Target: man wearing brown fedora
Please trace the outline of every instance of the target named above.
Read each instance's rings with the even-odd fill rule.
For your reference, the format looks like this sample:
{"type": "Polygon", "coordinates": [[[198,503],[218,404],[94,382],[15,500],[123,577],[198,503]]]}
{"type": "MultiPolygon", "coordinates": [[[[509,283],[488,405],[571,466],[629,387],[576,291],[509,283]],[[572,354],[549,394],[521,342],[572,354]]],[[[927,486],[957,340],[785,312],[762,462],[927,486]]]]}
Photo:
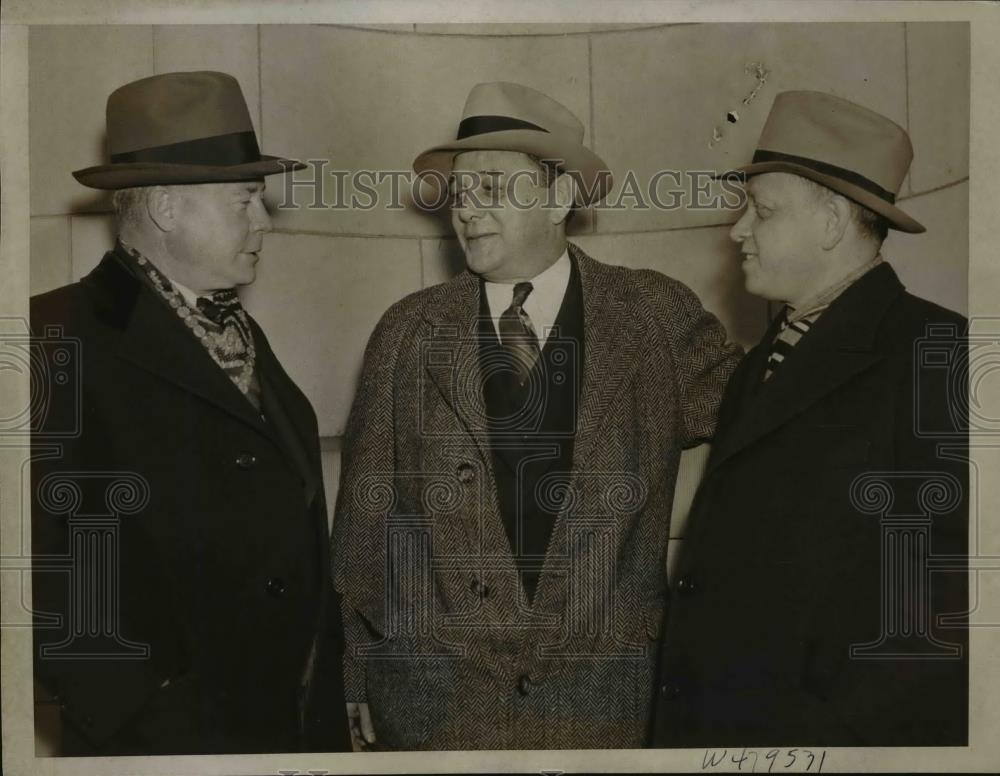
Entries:
{"type": "Polygon", "coordinates": [[[300,165],[260,153],[238,81],[223,72],[184,72],[159,75],[129,83],[111,94],[106,107],[110,163],[73,173],[87,187],[115,190],[119,240],[94,270],[80,281],[32,299],[32,326],[40,348],[53,340],[76,344],[74,391],[60,390],[58,376],[33,384],[33,401],[44,407],[33,430],[33,541],[36,681],[57,700],[62,716],[62,755],[216,754],[250,752],[336,751],[350,748],[342,689],[340,616],[329,576],[327,525],[316,418],[309,402],[281,367],[261,329],[242,307],[236,289],[252,282],[270,220],[262,200],[265,177],[300,165]]]}
{"type": "MultiPolygon", "coordinates": [[[[689,519],[664,638],[652,739],[653,746],[714,747],[964,745],[967,741],[968,658],[966,557],[968,517],[966,319],[907,292],[880,251],[888,229],[922,233],[923,227],[894,204],[913,155],[905,130],[868,108],[819,92],[784,92],[776,97],[751,164],[736,171],[746,180],[747,208],[730,232],[741,246],[747,290],[784,305],[759,345],[747,354],[726,390],[713,449],[689,519]]],[[[795,764],[782,754],[782,767],[795,764]]]]}
{"type": "Polygon", "coordinates": [[[429,181],[451,179],[452,222],[468,268],[450,281],[415,293],[388,309],[370,340],[345,439],[344,466],[334,525],[334,579],[345,605],[347,702],[361,744],[384,749],[537,749],[641,746],[651,706],[657,640],[665,601],[665,551],[680,452],[712,435],[720,395],[740,353],[688,288],[660,273],[601,264],[565,239],[570,210],[599,201],[612,185],[605,163],[583,144],[583,125],[565,106],[532,89],[512,83],[483,83],[471,89],[456,139],[418,155],[413,168],[429,181]]]}

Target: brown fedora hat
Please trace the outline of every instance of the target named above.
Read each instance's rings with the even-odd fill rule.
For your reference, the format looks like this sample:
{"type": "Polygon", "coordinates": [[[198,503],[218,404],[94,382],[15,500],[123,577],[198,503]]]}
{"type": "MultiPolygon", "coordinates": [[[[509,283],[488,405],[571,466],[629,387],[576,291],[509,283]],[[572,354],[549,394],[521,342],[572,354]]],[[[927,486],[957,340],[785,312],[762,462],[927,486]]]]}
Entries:
{"type": "Polygon", "coordinates": [[[137,80],[115,90],[108,98],[106,112],[108,148],[111,163],[74,171],[73,175],[81,184],[98,189],[117,189],[137,186],[204,183],[249,180],[304,167],[301,162],[261,154],[245,100],[237,80],[229,74],[211,71],[193,71],[162,74],[137,80]]]}
{"type": "Polygon", "coordinates": [[[831,189],[885,217],[893,229],[917,234],[926,231],[924,226],[895,206],[895,200],[913,156],[912,146],[906,131],[890,119],[864,107],[826,93],[813,91],[786,91],[776,95],[751,163],[718,176],[737,175],[745,177],[771,172],[787,172],[805,177],[831,189]]]}
{"type": "MultiPolygon", "coordinates": [[[[581,205],[591,204],[605,197],[612,185],[612,175],[604,161],[592,151],[583,145],[584,127],[577,117],[563,105],[537,90],[518,84],[506,82],[479,83],[472,88],[466,102],[455,140],[429,149],[420,154],[413,163],[414,172],[437,171],[446,179],[451,171],[454,158],[458,153],[473,150],[497,150],[521,152],[547,160],[557,160],[561,168],[577,179],[577,203],[581,205]]],[[[434,186],[434,175],[424,178],[434,186]]]]}

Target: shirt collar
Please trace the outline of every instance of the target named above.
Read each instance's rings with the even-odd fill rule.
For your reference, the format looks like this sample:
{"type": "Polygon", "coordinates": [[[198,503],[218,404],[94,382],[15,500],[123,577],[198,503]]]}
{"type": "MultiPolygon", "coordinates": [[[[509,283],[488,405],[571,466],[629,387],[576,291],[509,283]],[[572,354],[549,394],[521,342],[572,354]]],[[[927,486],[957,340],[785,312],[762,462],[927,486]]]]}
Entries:
{"type": "Polygon", "coordinates": [[[209,296],[206,294],[197,294],[186,286],[167,276],[167,278],[170,282],[181,295],[187,305],[192,308],[197,307],[197,299],[209,296]]]}
{"type": "MultiPolygon", "coordinates": [[[[532,294],[528,298],[547,296],[556,293],[561,297],[568,283],[572,265],[566,248],[562,253],[556,261],[539,274],[530,279],[532,286],[532,294]]],[[[504,283],[485,281],[485,285],[490,298],[492,311],[492,301],[495,295],[499,299],[501,294],[507,297],[502,308],[498,311],[493,311],[500,315],[510,303],[510,298],[513,292],[514,282],[504,283]]]]}
{"type": "Polygon", "coordinates": [[[834,284],[809,298],[795,308],[788,304],[787,322],[792,323],[825,310],[828,306],[852,284],[877,266],[884,260],[879,252],[872,260],[857,268],[834,284]]]}
{"type": "MultiPolygon", "coordinates": [[[[567,289],[572,269],[572,265],[567,248],[565,248],[559,258],[543,271],[531,279],[532,291],[524,304],[524,310],[532,321],[539,339],[540,346],[544,346],[549,330],[554,324],[567,289]]],[[[484,281],[484,287],[491,317],[499,334],[498,320],[511,303],[515,283],[499,283],[484,281]]]]}
{"type": "MultiPolygon", "coordinates": [[[[196,308],[198,298],[209,298],[209,294],[198,294],[189,288],[170,277],[157,267],[157,271],[179,292],[186,305],[192,309],[196,308]]],[[[126,254],[142,255],[139,251],[124,241],[119,236],[118,241],[126,254]]],[[[148,258],[144,259],[151,264],[148,258]]]]}

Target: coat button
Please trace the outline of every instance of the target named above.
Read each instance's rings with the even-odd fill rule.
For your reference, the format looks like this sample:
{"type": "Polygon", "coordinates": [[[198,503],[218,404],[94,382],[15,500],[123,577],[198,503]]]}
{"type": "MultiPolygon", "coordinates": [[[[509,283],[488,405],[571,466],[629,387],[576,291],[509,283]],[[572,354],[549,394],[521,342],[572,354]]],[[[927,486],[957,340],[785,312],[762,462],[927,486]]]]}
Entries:
{"type": "Polygon", "coordinates": [[[471,482],[475,477],[475,468],[470,463],[464,462],[458,466],[456,470],[456,475],[460,482],[465,483],[471,482]]]}
{"type": "Polygon", "coordinates": [[[660,686],[660,694],[668,698],[675,698],[680,695],[680,690],[678,686],[669,682],[660,686]]]}
{"type": "Polygon", "coordinates": [[[690,575],[684,575],[677,581],[677,588],[678,592],[684,595],[690,595],[696,592],[698,588],[698,586],[694,578],[690,575]]]}
{"type": "Polygon", "coordinates": [[[248,470],[252,468],[256,465],[257,459],[254,454],[247,452],[243,452],[236,457],[236,464],[240,469],[248,470]]]}
{"type": "Polygon", "coordinates": [[[523,696],[529,695],[531,685],[530,678],[525,673],[519,677],[517,687],[518,692],[523,696]]]}
{"type": "Polygon", "coordinates": [[[490,594],[490,588],[477,578],[473,578],[471,585],[471,589],[475,592],[482,598],[487,598],[490,594]]]}
{"type": "Polygon", "coordinates": [[[282,597],[285,593],[286,589],[284,581],[278,577],[273,577],[266,580],[265,587],[266,591],[271,595],[275,597],[282,597]]]}

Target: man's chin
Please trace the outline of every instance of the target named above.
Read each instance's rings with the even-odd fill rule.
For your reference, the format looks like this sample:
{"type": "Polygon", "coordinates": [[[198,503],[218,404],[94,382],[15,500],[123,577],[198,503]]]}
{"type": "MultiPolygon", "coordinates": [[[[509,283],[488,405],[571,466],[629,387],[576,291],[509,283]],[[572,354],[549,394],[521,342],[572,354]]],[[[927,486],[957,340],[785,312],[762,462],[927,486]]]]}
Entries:
{"type": "Polygon", "coordinates": [[[766,299],[768,298],[765,289],[752,269],[749,271],[745,265],[743,266],[744,274],[744,285],[745,289],[749,294],[766,299]]]}
{"type": "Polygon", "coordinates": [[[241,253],[239,256],[238,277],[239,275],[238,285],[246,285],[254,282],[256,275],[256,267],[259,261],[259,255],[256,253],[241,253]]]}
{"type": "Polygon", "coordinates": [[[252,284],[256,278],[256,269],[251,266],[238,273],[235,284],[238,287],[252,284]]]}
{"type": "Polygon", "coordinates": [[[479,250],[474,247],[470,247],[465,249],[465,257],[467,266],[473,273],[481,275],[485,274],[495,269],[500,263],[495,257],[486,252],[479,250]]]}

